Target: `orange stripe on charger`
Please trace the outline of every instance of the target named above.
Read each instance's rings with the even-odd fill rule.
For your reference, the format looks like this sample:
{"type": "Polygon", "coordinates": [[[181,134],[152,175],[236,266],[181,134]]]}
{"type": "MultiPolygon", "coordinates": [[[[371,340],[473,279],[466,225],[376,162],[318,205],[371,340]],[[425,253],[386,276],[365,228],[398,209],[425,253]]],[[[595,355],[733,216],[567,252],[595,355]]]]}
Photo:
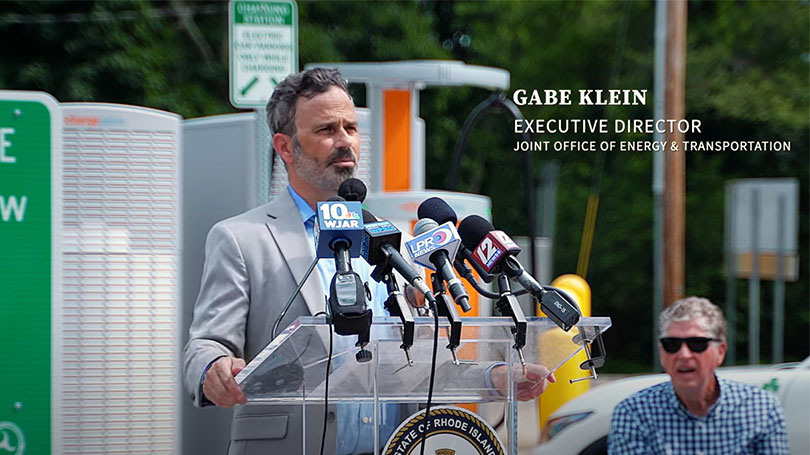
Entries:
{"type": "Polygon", "coordinates": [[[411,139],[411,92],[407,90],[383,90],[383,167],[383,191],[405,191],[410,189],[410,161],[411,139]]]}

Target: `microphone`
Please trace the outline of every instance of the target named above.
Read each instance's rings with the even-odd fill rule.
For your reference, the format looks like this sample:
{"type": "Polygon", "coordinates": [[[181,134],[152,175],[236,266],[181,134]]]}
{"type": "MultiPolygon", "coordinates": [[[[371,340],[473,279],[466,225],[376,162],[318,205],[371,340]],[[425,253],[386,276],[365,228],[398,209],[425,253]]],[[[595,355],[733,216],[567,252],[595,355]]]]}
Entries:
{"type": "MultiPolygon", "coordinates": [[[[363,235],[360,248],[360,255],[371,265],[388,264],[403,276],[408,283],[428,297],[432,297],[430,290],[425,283],[422,275],[415,271],[411,265],[402,256],[399,251],[401,240],[401,232],[389,221],[379,219],[367,210],[362,209],[363,235]]],[[[341,183],[338,189],[338,195],[348,201],[364,202],[367,194],[367,187],[362,181],[356,178],[350,178],[341,183]]]]}
{"type": "Polygon", "coordinates": [[[348,201],[355,201],[362,202],[365,200],[367,193],[367,187],[362,181],[356,178],[349,178],[340,184],[338,191],[338,195],[348,201]]]}
{"type": "Polygon", "coordinates": [[[497,270],[515,280],[534,297],[540,302],[542,311],[563,330],[567,331],[579,321],[581,314],[577,305],[562,294],[554,290],[547,291],[526,271],[515,256],[519,253],[520,249],[504,232],[495,230],[489,221],[477,215],[471,215],[463,220],[459,226],[459,232],[463,242],[469,249],[472,245],[472,259],[488,271],[497,270]]]}
{"type": "MultiPolygon", "coordinates": [[[[431,197],[422,202],[418,208],[417,214],[420,219],[433,219],[437,224],[451,223],[454,228],[458,221],[456,213],[449,205],[446,201],[438,197],[431,197]]],[[[467,312],[471,308],[469,304],[469,298],[463,285],[454,272],[452,268],[442,272],[443,277],[447,280],[449,289],[453,298],[462,308],[463,312],[467,312]]],[[[460,241],[457,248],[457,254],[461,255],[462,261],[467,255],[466,249],[460,241]]],[[[488,282],[493,278],[485,274],[481,274],[482,270],[476,268],[480,276],[488,282]]],[[[449,256],[451,265],[455,262],[456,254],[449,256]]]]}
{"type": "MultiPolygon", "coordinates": [[[[417,213],[419,219],[427,218],[433,220],[440,224],[450,222],[455,226],[458,222],[457,215],[447,202],[438,197],[431,197],[422,202],[418,208],[417,213]]],[[[490,274],[469,258],[470,252],[463,243],[458,246],[457,257],[453,262],[460,274],[464,275],[456,261],[468,260],[476,270],[481,278],[487,283],[491,282],[493,278],[490,274]]]]}
{"type": "Polygon", "coordinates": [[[518,245],[502,231],[494,229],[489,221],[477,215],[472,215],[464,219],[459,228],[459,233],[462,238],[462,244],[476,245],[470,255],[471,262],[477,264],[487,272],[493,271],[509,255],[516,255],[521,251],[518,245]]]}
{"type": "Polygon", "coordinates": [[[432,277],[432,281],[436,302],[432,309],[436,315],[446,316],[450,325],[449,330],[449,343],[447,347],[451,352],[454,365],[460,365],[456,351],[460,344],[462,327],[462,321],[454,305],[453,300],[466,312],[470,310],[469,298],[463,286],[453,272],[450,256],[455,256],[460,241],[453,222],[449,221],[440,226],[433,220],[426,217],[417,222],[414,228],[415,238],[406,244],[409,252],[416,262],[437,271],[432,277]],[[444,281],[447,281],[449,290],[452,298],[445,292],[444,281]]]}
{"type": "Polygon", "coordinates": [[[455,211],[443,199],[436,197],[431,197],[422,202],[418,208],[417,213],[419,219],[428,218],[434,220],[438,224],[442,224],[450,222],[455,226],[458,221],[455,211]]]}
{"type": "Polygon", "coordinates": [[[328,303],[335,327],[335,331],[340,335],[360,335],[362,344],[363,339],[367,339],[372,313],[365,303],[364,285],[360,276],[351,269],[350,257],[359,257],[363,233],[360,202],[346,200],[339,195],[324,202],[318,202],[317,207],[318,229],[316,230],[317,258],[334,258],[336,271],[330,284],[328,303]]]}
{"type": "MultiPolygon", "coordinates": [[[[362,237],[362,227],[357,221],[357,214],[361,209],[359,202],[343,202],[342,207],[338,204],[345,199],[339,196],[318,204],[316,215],[320,215],[315,226],[316,257],[275,321],[270,335],[275,338],[280,324],[305,282],[317,265],[319,258],[335,258],[337,272],[330,285],[328,303],[339,334],[350,334],[357,331],[353,328],[344,328],[344,322],[354,314],[368,320],[363,322],[364,327],[358,330],[367,332],[371,321],[371,311],[365,307],[362,282],[359,276],[351,270],[351,265],[347,256],[355,257],[359,254],[352,254],[354,249],[359,249],[357,238],[358,226],[362,237]]],[[[358,192],[347,191],[346,194],[353,194],[358,192]]],[[[355,185],[351,183],[346,186],[355,185]]]]}
{"type": "Polygon", "coordinates": [[[359,257],[363,237],[362,210],[361,203],[356,201],[347,201],[339,196],[330,198],[327,202],[317,202],[317,228],[315,232],[316,254],[317,258],[335,258],[337,270],[346,270],[345,266],[348,262],[348,257],[359,257]]]}
{"type": "Polygon", "coordinates": [[[438,272],[443,279],[447,282],[449,291],[457,304],[466,312],[470,310],[469,297],[463,285],[454,272],[452,266],[452,259],[456,256],[460,240],[453,221],[448,221],[441,225],[432,219],[425,218],[419,220],[414,227],[415,238],[407,242],[408,252],[415,262],[438,272]]]}
{"type": "Polygon", "coordinates": [[[407,282],[422,293],[428,296],[431,292],[425,283],[423,278],[402,256],[399,251],[401,239],[401,233],[389,220],[379,220],[367,210],[363,210],[364,228],[364,235],[361,247],[361,256],[371,265],[376,266],[382,264],[388,264],[403,276],[407,282]]]}
{"type": "Polygon", "coordinates": [[[428,299],[435,300],[421,278],[401,256],[398,250],[401,238],[401,233],[393,224],[388,221],[379,220],[372,214],[364,208],[363,215],[365,236],[361,250],[361,255],[369,264],[374,265],[375,269],[370,276],[377,281],[385,283],[389,294],[384,304],[390,315],[400,317],[402,325],[402,343],[400,347],[404,351],[408,365],[413,366],[410,350],[414,343],[415,323],[408,300],[400,290],[391,268],[398,270],[415,287],[424,293],[428,299]]]}
{"type": "Polygon", "coordinates": [[[462,243],[459,247],[457,258],[454,262],[454,265],[457,271],[463,276],[467,277],[468,281],[475,278],[467,275],[468,268],[466,266],[463,261],[465,260],[470,263],[477,273],[480,279],[486,283],[490,283],[495,277],[486,270],[477,262],[471,258],[472,252],[462,243]]]}

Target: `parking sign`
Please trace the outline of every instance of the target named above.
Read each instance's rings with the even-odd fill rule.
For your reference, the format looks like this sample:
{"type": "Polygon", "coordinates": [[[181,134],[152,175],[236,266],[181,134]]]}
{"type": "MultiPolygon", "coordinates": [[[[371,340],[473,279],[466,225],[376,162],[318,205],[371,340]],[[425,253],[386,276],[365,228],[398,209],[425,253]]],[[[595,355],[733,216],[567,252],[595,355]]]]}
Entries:
{"type": "Polygon", "coordinates": [[[263,107],[277,84],[288,75],[298,71],[298,20],[297,5],[294,0],[276,0],[272,1],[254,0],[231,0],[229,4],[230,80],[230,100],[233,106],[239,108],[250,108],[263,107]]]}

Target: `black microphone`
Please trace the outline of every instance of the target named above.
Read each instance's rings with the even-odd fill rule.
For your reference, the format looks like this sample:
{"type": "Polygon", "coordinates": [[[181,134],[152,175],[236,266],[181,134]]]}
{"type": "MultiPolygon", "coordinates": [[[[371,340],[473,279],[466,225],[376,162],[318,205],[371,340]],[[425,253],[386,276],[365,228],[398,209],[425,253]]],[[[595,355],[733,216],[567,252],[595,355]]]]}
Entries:
{"type": "MultiPolygon", "coordinates": [[[[363,208],[362,215],[364,226],[362,243],[360,249],[360,255],[371,265],[375,266],[385,263],[391,266],[405,278],[407,282],[431,299],[432,295],[421,274],[417,273],[411,265],[402,256],[399,251],[401,239],[401,232],[389,221],[379,219],[367,210],[363,208]]],[[[362,181],[356,178],[350,178],[339,184],[338,195],[348,201],[364,202],[367,194],[367,187],[362,181]]]]}
{"type": "Polygon", "coordinates": [[[339,196],[334,196],[323,202],[318,202],[317,220],[315,232],[316,254],[317,258],[334,258],[337,272],[351,271],[350,257],[357,257],[359,254],[363,228],[360,222],[362,208],[358,202],[350,202],[339,196]]]}
{"type": "Polygon", "coordinates": [[[362,212],[364,225],[377,222],[382,220],[379,219],[369,211],[363,208],[362,212]]]}
{"type": "MultiPolygon", "coordinates": [[[[348,205],[336,206],[335,203],[348,202],[344,197],[336,196],[325,202],[318,203],[318,222],[315,223],[316,257],[275,321],[271,334],[275,338],[280,324],[305,282],[317,265],[319,258],[333,258],[336,262],[336,273],[330,284],[328,303],[332,314],[340,326],[339,334],[353,333],[358,330],[367,332],[365,325],[371,323],[371,311],[366,308],[364,301],[365,293],[359,276],[351,270],[350,257],[358,257],[362,238],[362,228],[359,223],[360,203],[355,201],[348,205]],[[359,315],[363,320],[361,328],[345,327],[344,321],[359,315]]],[[[355,189],[356,184],[352,182],[345,185],[344,194],[351,196],[361,193],[355,189]]],[[[361,198],[365,197],[364,190],[361,198]]]]}
{"type": "MultiPolygon", "coordinates": [[[[453,253],[451,258],[449,245],[444,245],[440,250],[430,253],[430,262],[434,264],[437,271],[441,272],[442,277],[446,280],[449,291],[456,303],[466,312],[470,310],[469,297],[463,284],[456,274],[452,266],[457,249],[452,249],[453,253]]],[[[434,220],[439,226],[449,222],[453,232],[458,219],[455,212],[443,199],[436,197],[431,197],[422,202],[418,208],[417,214],[421,222],[426,219],[434,220]]],[[[414,231],[415,237],[437,227],[423,225],[417,233],[416,229],[420,226],[418,221],[414,231]]]]}
{"type": "Polygon", "coordinates": [[[356,178],[349,178],[340,184],[338,191],[338,195],[348,201],[355,201],[362,202],[365,200],[367,193],[367,187],[362,181],[356,178]]]}
{"type": "Polygon", "coordinates": [[[442,279],[447,282],[447,287],[454,301],[466,312],[470,310],[469,297],[462,283],[455,274],[452,265],[452,261],[456,254],[457,247],[460,242],[455,226],[450,221],[440,225],[430,218],[421,218],[414,227],[414,238],[407,243],[409,252],[415,262],[437,271],[442,279]]]}
{"type": "Polygon", "coordinates": [[[316,235],[317,258],[334,258],[336,270],[330,284],[328,301],[336,332],[341,335],[360,335],[361,341],[367,338],[373,312],[367,306],[365,300],[365,290],[361,277],[352,270],[350,258],[359,254],[363,232],[360,203],[355,201],[346,201],[342,196],[335,196],[324,202],[318,202],[318,219],[316,235]]]}
{"type": "Polygon", "coordinates": [[[426,218],[432,219],[438,223],[436,224],[443,224],[447,222],[452,222],[455,226],[458,221],[455,211],[451,208],[447,202],[440,198],[436,197],[431,197],[422,202],[418,208],[417,213],[419,219],[426,218]]]}
{"type": "Polygon", "coordinates": [[[542,311],[563,330],[567,331],[577,323],[581,316],[578,306],[556,290],[547,291],[525,270],[516,257],[520,249],[503,231],[497,231],[489,221],[477,215],[471,215],[463,220],[459,226],[458,230],[464,244],[472,250],[472,259],[488,271],[499,271],[514,279],[535,298],[540,301],[542,311]]]}
{"type": "Polygon", "coordinates": [[[404,277],[406,281],[425,295],[428,299],[432,298],[431,292],[425,283],[422,275],[415,270],[408,261],[404,259],[399,251],[401,239],[401,232],[390,221],[378,219],[364,208],[363,212],[364,226],[364,235],[361,247],[361,256],[371,265],[375,266],[386,263],[392,267],[404,277]]]}
{"type": "Polygon", "coordinates": [[[410,307],[414,307],[399,288],[392,269],[399,271],[412,285],[424,293],[429,301],[436,301],[418,273],[402,258],[398,250],[401,238],[401,234],[391,222],[378,219],[364,208],[363,212],[364,230],[364,237],[360,255],[371,265],[376,267],[371,274],[372,278],[379,282],[385,283],[388,292],[388,296],[384,303],[386,310],[393,316],[399,317],[402,324],[402,343],[400,347],[405,353],[408,365],[413,366],[410,350],[414,343],[415,329],[415,322],[410,307]]]}

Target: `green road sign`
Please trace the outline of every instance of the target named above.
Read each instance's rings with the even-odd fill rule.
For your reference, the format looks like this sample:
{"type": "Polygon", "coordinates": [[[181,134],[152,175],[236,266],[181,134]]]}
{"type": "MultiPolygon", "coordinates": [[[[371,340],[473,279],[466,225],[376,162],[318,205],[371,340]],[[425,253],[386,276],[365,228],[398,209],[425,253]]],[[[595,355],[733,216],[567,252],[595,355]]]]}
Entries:
{"type": "Polygon", "coordinates": [[[46,94],[0,91],[0,363],[3,367],[0,379],[0,448],[12,454],[51,454],[51,416],[53,363],[52,346],[52,321],[59,291],[53,284],[58,274],[59,261],[58,232],[61,183],[59,170],[61,143],[61,115],[56,101],[46,94]]]}
{"type": "Polygon", "coordinates": [[[277,82],[298,69],[298,28],[297,5],[293,0],[264,1],[260,0],[230,0],[229,7],[230,74],[230,100],[233,106],[240,108],[264,107],[277,82]]]}

